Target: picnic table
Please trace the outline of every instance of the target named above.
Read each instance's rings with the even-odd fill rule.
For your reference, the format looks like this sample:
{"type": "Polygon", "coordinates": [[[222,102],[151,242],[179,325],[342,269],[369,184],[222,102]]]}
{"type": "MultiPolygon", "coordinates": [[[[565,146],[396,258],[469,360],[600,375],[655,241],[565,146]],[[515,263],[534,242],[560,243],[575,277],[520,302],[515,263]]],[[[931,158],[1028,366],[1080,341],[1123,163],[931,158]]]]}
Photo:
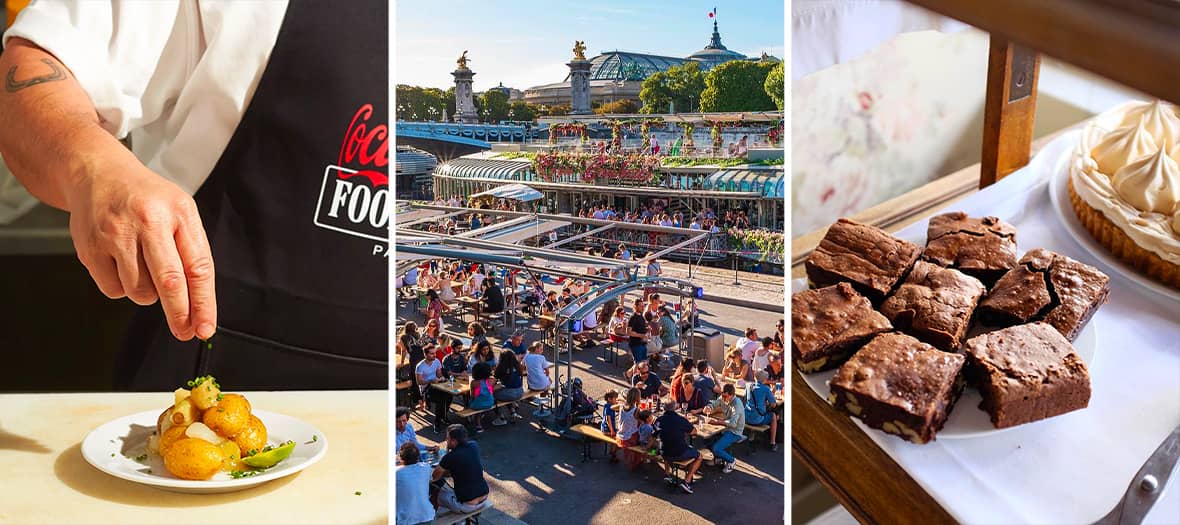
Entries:
{"type": "Polygon", "coordinates": [[[462,320],[463,312],[468,310],[472,315],[474,322],[478,317],[478,309],[480,305],[480,300],[471,296],[461,296],[456,298],[456,301],[459,305],[459,310],[460,320],[462,320]]]}

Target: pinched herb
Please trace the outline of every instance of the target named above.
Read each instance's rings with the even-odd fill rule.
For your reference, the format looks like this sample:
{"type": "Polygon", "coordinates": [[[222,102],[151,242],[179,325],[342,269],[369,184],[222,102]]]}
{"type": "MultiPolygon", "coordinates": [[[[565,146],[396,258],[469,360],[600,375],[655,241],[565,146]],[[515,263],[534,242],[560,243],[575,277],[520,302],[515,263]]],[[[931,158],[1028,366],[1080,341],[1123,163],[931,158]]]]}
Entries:
{"type": "Polygon", "coordinates": [[[357,497],[358,496],[362,495],[362,493],[361,491],[357,491],[354,493],[357,497]]]}
{"type": "Polygon", "coordinates": [[[241,470],[237,470],[230,473],[232,479],[240,479],[253,476],[260,474],[263,470],[251,470],[247,471],[241,470]]]}
{"type": "Polygon", "coordinates": [[[220,386],[213,376],[209,375],[197,377],[193,380],[187,382],[187,386],[191,389],[199,386],[206,381],[211,381],[214,386],[220,389],[220,386]]]}
{"type": "Polygon", "coordinates": [[[220,393],[216,396],[216,400],[219,401],[220,401],[224,398],[224,394],[220,393]]]}
{"type": "Polygon", "coordinates": [[[310,441],[304,443],[306,444],[304,445],[309,444],[318,441],[318,437],[317,435],[313,435],[310,441]]]}

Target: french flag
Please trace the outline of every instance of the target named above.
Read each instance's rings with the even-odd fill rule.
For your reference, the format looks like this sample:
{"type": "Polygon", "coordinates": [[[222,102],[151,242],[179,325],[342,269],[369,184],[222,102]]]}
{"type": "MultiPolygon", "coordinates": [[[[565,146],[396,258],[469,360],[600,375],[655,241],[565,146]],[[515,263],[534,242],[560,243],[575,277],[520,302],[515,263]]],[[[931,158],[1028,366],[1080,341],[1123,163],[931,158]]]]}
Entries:
{"type": "Polygon", "coordinates": [[[716,14],[716,7],[715,7],[712,12],[708,13],[708,17],[710,18],[714,18],[716,14]]]}

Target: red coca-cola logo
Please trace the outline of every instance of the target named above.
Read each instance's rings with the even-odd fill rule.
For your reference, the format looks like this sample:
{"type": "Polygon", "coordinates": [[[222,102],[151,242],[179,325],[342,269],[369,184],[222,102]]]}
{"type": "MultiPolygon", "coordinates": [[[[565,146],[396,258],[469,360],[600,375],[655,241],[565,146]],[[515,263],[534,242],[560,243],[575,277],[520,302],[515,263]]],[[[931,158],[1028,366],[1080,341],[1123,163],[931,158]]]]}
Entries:
{"type": "Polygon", "coordinates": [[[338,166],[356,166],[362,168],[345,178],[359,176],[368,178],[374,187],[388,186],[388,175],[383,171],[388,165],[388,157],[389,133],[387,124],[378,124],[370,128],[369,121],[374,112],[372,104],[365,104],[359,108],[352,118],[343,140],[338,159],[338,166]],[[379,169],[363,169],[367,167],[379,169]]]}

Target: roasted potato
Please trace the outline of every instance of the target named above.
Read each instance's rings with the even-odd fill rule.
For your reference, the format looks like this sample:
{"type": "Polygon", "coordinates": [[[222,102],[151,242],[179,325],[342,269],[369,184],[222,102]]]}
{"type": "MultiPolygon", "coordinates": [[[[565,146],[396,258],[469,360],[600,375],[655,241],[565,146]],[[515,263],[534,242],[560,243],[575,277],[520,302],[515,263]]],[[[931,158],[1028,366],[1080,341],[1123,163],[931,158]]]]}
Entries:
{"type": "Polygon", "coordinates": [[[166,430],[160,437],[158,446],[160,455],[164,456],[171,445],[180,440],[187,438],[186,431],[188,427],[187,425],[173,425],[166,430]]]}
{"type": "Polygon", "coordinates": [[[251,451],[260,451],[267,445],[267,429],[261,420],[255,416],[251,414],[247,426],[240,432],[231,438],[238,446],[243,456],[252,455],[251,451]]]}
{"type": "Polygon", "coordinates": [[[237,470],[244,470],[248,468],[241,460],[242,454],[238,446],[235,442],[227,440],[223,442],[218,446],[223,456],[223,461],[220,469],[225,472],[231,472],[237,470]]]}
{"type": "Polygon", "coordinates": [[[158,418],[157,422],[156,435],[162,435],[167,429],[173,425],[171,418],[173,408],[171,407],[163,411],[158,418]]]}
{"type": "Polygon", "coordinates": [[[173,425],[179,425],[186,426],[190,425],[194,422],[200,420],[200,412],[192,402],[191,397],[181,401],[174,406],[171,412],[171,417],[173,425]]]}
{"type": "Polygon", "coordinates": [[[214,406],[218,403],[218,396],[220,393],[219,387],[214,380],[211,378],[203,381],[192,389],[191,394],[191,398],[194,405],[200,410],[204,411],[214,406]]]}
{"type": "Polygon", "coordinates": [[[245,428],[249,422],[251,408],[249,403],[243,396],[236,394],[224,394],[215,406],[205,411],[202,417],[202,422],[223,437],[230,437],[238,434],[245,428]]]}
{"type": "Polygon", "coordinates": [[[208,480],[219,471],[224,461],[224,457],[220,448],[204,440],[186,437],[171,444],[164,455],[165,468],[177,478],[192,480],[208,480]]]}

